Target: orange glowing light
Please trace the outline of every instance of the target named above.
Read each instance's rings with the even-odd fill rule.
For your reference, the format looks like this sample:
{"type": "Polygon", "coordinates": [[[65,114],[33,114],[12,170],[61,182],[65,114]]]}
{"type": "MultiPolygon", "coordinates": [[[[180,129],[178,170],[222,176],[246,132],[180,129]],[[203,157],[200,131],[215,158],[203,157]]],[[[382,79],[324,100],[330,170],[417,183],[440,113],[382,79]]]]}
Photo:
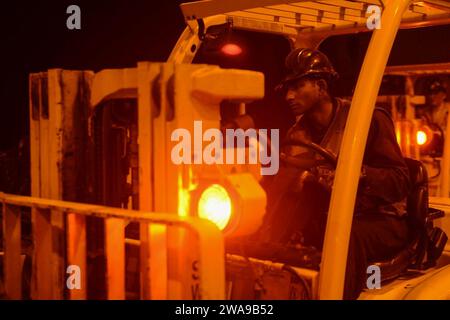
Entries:
{"type": "Polygon", "coordinates": [[[424,145],[427,141],[427,135],[424,131],[420,130],[416,132],[416,140],[418,145],[424,145]]]}
{"type": "Polygon", "coordinates": [[[225,44],[221,49],[221,50],[224,54],[234,56],[239,55],[242,53],[242,49],[241,47],[237,45],[232,43],[227,43],[229,44],[225,44]]]}
{"type": "Polygon", "coordinates": [[[231,216],[231,199],[226,189],[221,186],[217,184],[213,184],[203,191],[203,192],[198,203],[198,213],[199,217],[207,219],[211,221],[217,225],[220,230],[224,230],[228,224],[230,220],[231,216]]]}

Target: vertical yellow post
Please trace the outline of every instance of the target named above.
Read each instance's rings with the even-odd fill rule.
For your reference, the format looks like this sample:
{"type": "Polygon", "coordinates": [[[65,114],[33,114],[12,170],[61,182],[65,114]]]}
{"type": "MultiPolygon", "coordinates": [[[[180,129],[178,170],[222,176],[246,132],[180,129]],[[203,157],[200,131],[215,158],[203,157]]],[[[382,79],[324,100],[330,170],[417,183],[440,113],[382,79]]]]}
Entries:
{"type": "MultiPolygon", "coordinates": [[[[67,87],[70,82],[65,83],[62,69],[52,69],[48,71],[48,111],[49,115],[48,120],[43,122],[48,122],[48,141],[41,140],[41,143],[47,144],[48,153],[41,153],[41,165],[45,160],[47,163],[47,172],[41,178],[41,187],[48,185],[48,194],[44,195],[41,192],[41,196],[49,197],[51,199],[62,199],[62,179],[63,157],[62,151],[63,145],[63,114],[66,107],[63,100],[63,82],[67,87]]],[[[50,218],[52,229],[52,249],[51,253],[52,281],[52,289],[53,299],[63,299],[64,295],[65,281],[65,249],[64,242],[65,216],[61,213],[57,211],[52,211],[50,218]]]]}
{"type": "Polygon", "coordinates": [[[202,300],[225,300],[225,253],[223,236],[216,226],[212,222],[205,220],[200,220],[195,224],[199,246],[199,255],[200,259],[198,260],[199,272],[198,277],[200,281],[199,288],[199,295],[202,300]]]}
{"type": "MultiPolygon", "coordinates": [[[[154,193],[155,197],[154,210],[170,212],[177,215],[179,189],[177,185],[179,168],[172,163],[170,149],[170,139],[171,133],[170,124],[175,122],[177,117],[174,107],[167,98],[170,88],[169,81],[174,81],[174,64],[170,63],[160,64],[159,81],[157,89],[161,98],[159,104],[160,113],[153,118],[153,126],[154,165],[153,169],[154,177],[154,193]],[[170,119],[173,114],[176,119],[170,119]]],[[[185,253],[178,249],[182,247],[183,230],[178,230],[173,228],[170,230],[163,225],[152,225],[149,234],[149,244],[151,259],[151,293],[152,299],[160,298],[171,299],[182,299],[182,282],[180,282],[180,275],[184,274],[186,269],[182,262],[185,253]],[[168,257],[168,252],[172,253],[170,259],[168,257]],[[158,273],[161,273],[158,279],[154,277],[158,277],[158,273]]]]}
{"type": "MultiPolygon", "coordinates": [[[[154,191],[152,182],[154,177],[153,168],[153,157],[154,153],[153,142],[153,119],[156,108],[155,100],[152,96],[152,89],[157,80],[157,76],[160,72],[160,63],[139,62],[138,65],[138,132],[139,158],[139,210],[154,211],[154,191]]],[[[149,223],[140,223],[140,281],[141,299],[151,299],[150,276],[150,268],[149,223]]]]}
{"type": "Polygon", "coordinates": [[[13,300],[21,299],[22,295],[22,283],[21,252],[21,221],[20,208],[3,203],[3,225],[4,247],[4,278],[5,288],[8,299],[15,299],[13,300]]]}
{"type": "MultiPolygon", "coordinates": [[[[172,65],[166,66],[159,63],[140,62],[138,66],[138,88],[139,118],[139,157],[140,175],[139,179],[140,191],[140,210],[153,211],[171,211],[166,207],[171,202],[167,200],[170,194],[168,190],[167,165],[166,159],[167,155],[165,144],[160,142],[166,140],[165,126],[167,110],[167,101],[160,97],[165,97],[165,91],[167,79],[171,74],[170,69],[172,65]]],[[[167,235],[166,226],[144,223],[140,224],[140,234],[141,246],[140,250],[141,278],[141,298],[146,299],[167,299],[168,276],[167,271],[167,235]]]]}
{"type": "Polygon", "coordinates": [[[67,216],[67,265],[75,265],[79,267],[81,272],[80,276],[81,288],[69,289],[69,298],[73,300],[85,300],[87,297],[87,282],[86,280],[87,276],[86,253],[86,225],[85,216],[69,213],[67,216]]]}
{"type": "Polygon", "coordinates": [[[164,300],[168,298],[168,262],[167,239],[167,229],[165,225],[151,224],[148,230],[149,246],[150,258],[150,295],[152,300],[164,300]]]}
{"type": "Polygon", "coordinates": [[[106,264],[107,298],[109,300],[121,300],[125,299],[125,227],[123,219],[115,218],[109,218],[105,220],[105,242],[106,264]]]}
{"type": "Polygon", "coordinates": [[[393,42],[400,24],[402,16],[410,1],[411,0],[390,0],[385,2],[385,8],[382,15],[381,28],[374,31],[365,58],[358,80],[345,130],[336,172],[326,229],[320,276],[319,293],[320,299],[342,299],[343,294],[348,248],[354,208],[362,161],[369,128],[380,84],[393,42]]]}
{"type": "MultiPolygon", "coordinates": [[[[31,178],[31,196],[55,199],[61,199],[62,195],[61,182],[62,154],[61,149],[63,136],[62,132],[62,117],[63,109],[61,86],[61,70],[55,69],[46,73],[34,74],[30,76],[30,126],[31,178]]],[[[63,298],[65,280],[64,265],[65,250],[63,233],[64,229],[64,216],[58,212],[51,213],[47,210],[37,210],[32,207],[32,226],[35,245],[35,253],[37,260],[33,260],[33,272],[39,272],[40,276],[36,274],[32,275],[33,287],[32,298],[59,299],[63,298]],[[40,249],[36,247],[40,242],[46,246],[40,249]],[[44,258],[40,256],[42,252],[47,252],[48,256],[44,258]],[[41,264],[41,259],[46,259],[45,264],[41,264]],[[50,222],[50,227],[45,223],[50,222]],[[43,266],[44,270],[38,270],[43,266]]]]}
{"type": "Polygon", "coordinates": [[[53,299],[53,292],[52,288],[53,282],[53,276],[51,263],[49,263],[49,260],[52,255],[52,235],[51,214],[49,209],[39,209],[35,208],[32,210],[33,232],[33,236],[34,256],[33,254],[32,295],[32,299],[53,299]]]}

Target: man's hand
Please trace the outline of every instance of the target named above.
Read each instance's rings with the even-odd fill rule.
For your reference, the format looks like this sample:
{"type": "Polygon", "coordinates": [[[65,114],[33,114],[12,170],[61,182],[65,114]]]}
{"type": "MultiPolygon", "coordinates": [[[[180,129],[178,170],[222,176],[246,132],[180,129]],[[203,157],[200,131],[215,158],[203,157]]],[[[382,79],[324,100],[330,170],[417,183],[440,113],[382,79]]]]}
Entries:
{"type": "Polygon", "coordinates": [[[335,170],[328,167],[322,166],[320,166],[316,168],[318,179],[319,184],[321,184],[327,191],[331,192],[333,183],[334,181],[335,174],[335,170]]]}

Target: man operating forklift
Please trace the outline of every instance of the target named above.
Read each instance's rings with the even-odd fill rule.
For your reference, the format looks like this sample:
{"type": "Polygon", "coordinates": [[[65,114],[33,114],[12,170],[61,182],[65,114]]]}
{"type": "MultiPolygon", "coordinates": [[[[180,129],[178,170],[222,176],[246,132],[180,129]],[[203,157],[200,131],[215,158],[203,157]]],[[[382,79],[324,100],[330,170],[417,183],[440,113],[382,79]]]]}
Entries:
{"type": "MultiPolygon", "coordinates": [[[[278,88],[283,94],[287,103],[296,117],[296,123],[289,131],[281,148],[280,157],[283,161],[277,175],[264,177],[262,184],[267,193],[267,209],[264,223],[257,236],[258,241],[269,243],[312,245],[321,251],[324,236],[329,200],[336,162],[350,105],[349,101],[334,97],[330,88],[338,75],[326,56],[319,51],[305,48],[292,50],[286,59],[286,66],[289,73],[278,88]],[[320,161],[318,154],[323,157],[320,161]]],[[[408,229],[405,217],[406,211],[406,201],[409,188],[409,172],[396,140],[393,123],[389,115],[385,110],[376,108],[373,115],[365,151],[355,209],[348,255],[344,295],[344,299],[356,299],[365,286],[367,277],[367,268],[370,262],[388,259],[404,248],[408,241],[408,229]]]]}

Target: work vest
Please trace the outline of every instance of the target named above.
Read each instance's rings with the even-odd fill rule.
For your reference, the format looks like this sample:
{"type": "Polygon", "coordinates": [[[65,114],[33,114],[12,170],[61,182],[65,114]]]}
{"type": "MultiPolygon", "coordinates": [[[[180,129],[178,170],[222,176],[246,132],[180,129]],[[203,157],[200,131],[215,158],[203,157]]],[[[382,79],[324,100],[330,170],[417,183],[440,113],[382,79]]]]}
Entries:
{"type": "MultiPolygon", "coordinates": [[[[337,157],[339,153],[344,131],[350,107],[350,101],[337,98],[335,98],[335,114],[330,125],[322,139],[319,143],[319,145],[333,153],[337,157]]],[[[386,204],[381,204],[377,201],[364,196],[363,191],[359,191],[355,209],[357,211],[371,211],[400,216],[406,213],[406,198],[398,202],[386,204]]],[[[311,141],[311,136],[309,127],[306,119],[302,116],[300,116],[295,125],[288,131],[287,138],[294,138],[294,137],[311,141]]],[[[294,156],[306,152],[311,153],[312,151],[300,146],[286,146],[283,150],[287,155],[294,156]]],[[[326,174],[327,170],[318,170],[319,178],[321,174],[326,174]]],[[[386,113],[390,117],[386,110],[381,108],[376,108],[374,109],[386,113]]]]}

